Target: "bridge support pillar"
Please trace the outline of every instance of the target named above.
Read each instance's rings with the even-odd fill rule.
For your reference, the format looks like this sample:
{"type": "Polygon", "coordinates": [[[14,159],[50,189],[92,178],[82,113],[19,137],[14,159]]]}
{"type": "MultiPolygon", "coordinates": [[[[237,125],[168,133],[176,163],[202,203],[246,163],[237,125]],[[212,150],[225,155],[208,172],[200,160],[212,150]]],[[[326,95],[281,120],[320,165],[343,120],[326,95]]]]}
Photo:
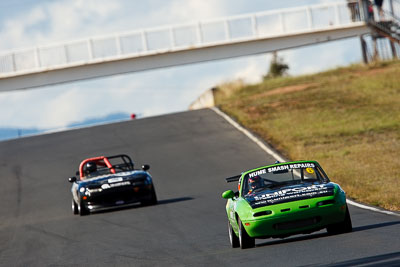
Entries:
{"type": "Polygon", "coordinates": [[[364,36],[362,35],[359,36],[360,39],[362,55],[364,64],[368,64],[367,46],[365,39],[364,41],[364,36]]]}

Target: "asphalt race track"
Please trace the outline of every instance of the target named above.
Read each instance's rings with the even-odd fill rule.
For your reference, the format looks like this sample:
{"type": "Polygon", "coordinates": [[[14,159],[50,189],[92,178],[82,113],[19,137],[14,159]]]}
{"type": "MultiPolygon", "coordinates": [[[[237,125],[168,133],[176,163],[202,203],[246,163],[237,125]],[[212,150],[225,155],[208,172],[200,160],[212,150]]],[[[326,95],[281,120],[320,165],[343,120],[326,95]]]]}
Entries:
{"type": "Polygon", "coordinates": [[[224,178],[237,174],[243,170],[274,162],[271,157],[212,110],[207,109],[125,122],[0,142],[0,266],[243,266],[373,266],[377,265],[400,266],[400,217],[373,212],[350,206],[354,229],[353,233],[330,236],[325,231],[283,239],[272,239],[258,240],[256,248],[243,250],[230,248],[227,230],[227,220],[225,212],[225,201],[220,194],[227,189],[233,189],[234,184],[226,184],[224,178]],[[139,206],[80,217],[72,214],[70,204],[71,200],[70,185],[66,179],[73,175],[82,159],[93,156],[118,154],[125,153],[131,155],[138,167],[145,163],[150,164],[160,204],[144,208],[139,206]]]}

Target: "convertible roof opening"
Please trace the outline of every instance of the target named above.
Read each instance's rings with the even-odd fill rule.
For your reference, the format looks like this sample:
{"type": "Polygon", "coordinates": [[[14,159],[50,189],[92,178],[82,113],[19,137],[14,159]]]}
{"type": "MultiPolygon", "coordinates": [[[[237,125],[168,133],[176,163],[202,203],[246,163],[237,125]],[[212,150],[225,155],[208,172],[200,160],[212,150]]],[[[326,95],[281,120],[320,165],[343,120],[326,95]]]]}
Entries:
{"type": "Polygon", "coordinates": [[[128,155],[120,154],[121,155],[107,156],[102,156],[90,158],[83,160],[80,164],[79,168],[79,172],[80,180],[85,180],[83,179],[91,178],[95,176],[107,174],[114,174],[119,172],[130,171],[134,169],[134,165],[131,159],[128,155]]]}

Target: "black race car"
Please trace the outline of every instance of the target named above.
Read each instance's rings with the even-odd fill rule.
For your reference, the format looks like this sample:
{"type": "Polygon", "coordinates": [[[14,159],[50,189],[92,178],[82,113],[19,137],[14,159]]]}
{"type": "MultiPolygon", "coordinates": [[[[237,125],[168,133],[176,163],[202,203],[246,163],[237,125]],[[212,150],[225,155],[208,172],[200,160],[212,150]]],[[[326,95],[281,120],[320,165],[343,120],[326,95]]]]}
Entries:
{"type": "Polygon", "coordinates": [[[152,178],[148,172],[149,165],[143,165],[141,170],[135,170],[134,165],[130,157],[126,155],[115,155],[108,157],[103,156],[86,159],[82,161],[76,174],[80,178],[72,177],[69,178],[69,182],[73,183],[71,188],[72,196],[72,208],[73,214],[88,215],[90,212],[127,205],[139,202],[144,205],[153,205],[157,203],[157,198],[152,178]]]}

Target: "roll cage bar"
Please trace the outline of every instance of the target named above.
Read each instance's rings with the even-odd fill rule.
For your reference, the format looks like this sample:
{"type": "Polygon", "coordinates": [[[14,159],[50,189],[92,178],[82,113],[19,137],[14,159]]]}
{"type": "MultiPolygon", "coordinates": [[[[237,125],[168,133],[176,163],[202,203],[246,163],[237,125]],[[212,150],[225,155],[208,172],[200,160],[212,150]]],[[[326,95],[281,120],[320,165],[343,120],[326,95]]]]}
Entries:
{"type": "Polygon", "coordinates": [[[80,163],[79,170],[79,174],[80,180],[84,180],[85,174],[84,170],[85,164],[89,162],[93,162],[98,166],[106,168],[108,168],[111,174],[115,174],[116,173],[116,169],[127,170],[132,170],[134,169],[134,165],[131,159],[128,155],[124,154],[118,154],[120,155],[106,156],[102,156],[90,158],[84,160],[80,163]],[[110,159],[116,159],[114,158],[118,158],[122,159],[123,163],[119,164],[112,165],[110,162],[110,159]]]}

